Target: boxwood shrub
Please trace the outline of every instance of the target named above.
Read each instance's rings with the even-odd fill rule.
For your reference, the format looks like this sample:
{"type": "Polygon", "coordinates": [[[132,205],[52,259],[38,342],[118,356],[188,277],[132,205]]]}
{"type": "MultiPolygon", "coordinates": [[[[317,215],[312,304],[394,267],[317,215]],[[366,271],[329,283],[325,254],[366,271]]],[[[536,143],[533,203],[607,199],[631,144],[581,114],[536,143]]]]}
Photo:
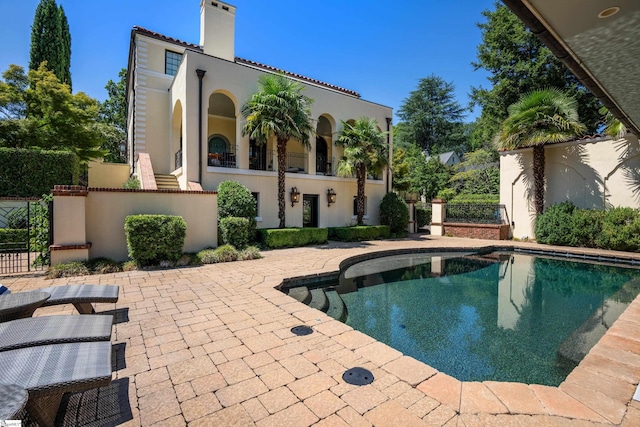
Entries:
{"type": "Polygon", "coordinates": [[[573,234],[572,216],[576,206],[572,203],[568,201],[550,206],[540,215],[536,218],[535,231],[536,241],[540,243],[555,245],[572,246],[577,246],[573,234]]]}
{"type": "Polygon", "coordinates": [[[228,217],[242,217],[248,219],[250,227],[250,236],[254,235],[256,227],[257,204],[255,199],[247,187],[235,181],[224,181],[219,184],[218,189],[218,219],[221,220],[228,217]]]}
{"type": "Polygon", "coordinates": [[[169,261],[176,262],[181,256],[186,234],[186,224],[183,218],[179,216],[161,215],[130,215],[125,218],[125,230],[129,257],[142,266],[158,264],[162,261],[169,261]]]}
{"type": "Polygon", "coordinates": [[[316,228],[307,227],[303,228],[266,229],[258,230],[259,239],[266,247],[273,248],[297,247],[312,244],[321,244],[327,242],[328,236],[328,230],[325,228],[316,228]]]}
{"type": "Polygon", "coordinates": [[[342,241],[357,241],[381,239],[386,239],[390,237],[390,227],[387,225],[381,225],[377,226],[364,226],[342,227],[333,227],[329,229],[329,233],[332,239],[342,241]]]}
{"type": "Polygon", "coordinates": [[[389,225],[391,233],[396,233],[407,229],[409,222],[409,211],[407,205],[401,196],[395,193],[387,193],[383,198],[380,205],[380,223],[383,225],[389,225]]]}
{"type": "Polygon", "coordinates": [[[432,209],[430,208],[416,208],[416,219],[418,227],[421,228],[425,226],[430,224],[432,220],[432,209]]]}
{"type": "Polygon", "coordinates": [[[229,244],[238,249],[244,249],[248,244],[250,235],[252,235],[252,228],[248,219],[243,217],[225,217],[220,220],[220,230],[223,244],[229,244]]]}
{"type": "Polygon", "coordinates": [[[0,148],[0,188],[0,196],[39,197],[50,192],[54,185],[68,185],[77,184],[79,175],[79,162],[77,156],[71,152],[38,150],[32,149],[0,148]]]}

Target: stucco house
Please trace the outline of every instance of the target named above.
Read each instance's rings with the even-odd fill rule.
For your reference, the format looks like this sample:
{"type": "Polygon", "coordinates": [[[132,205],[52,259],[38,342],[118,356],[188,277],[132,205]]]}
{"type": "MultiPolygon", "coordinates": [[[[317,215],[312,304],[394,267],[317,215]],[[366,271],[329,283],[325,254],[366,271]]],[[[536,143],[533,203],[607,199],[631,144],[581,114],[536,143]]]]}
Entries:
{"type": "MultiPolygon", "coordinates": [[[[257,89],[258,78],[265,73],[282,73],[306,86],[304,94],[314,99],[311,108],[317,134],[311,137],[311,149],[306,149],[297,141],[288,142],[286,188],[296,187],[300,194],[300,203],[287,203],[286,226],[341,226],[354,222],[354,199],[357,190],[355,178],[336,177],[336,166],[343,150],[334,144],[341,129],[340,122],[365,117],[375,117],[382,131],[389,131],[391,126],[392,109],[363,99],[354,91],[235,56],[234,39],[236,7],[219,1],[202,0],[200,4],[200,40],[198,44],[187,43],[140,27],[132,28],[128,65],[127,86],[128,116],[128,155],[131,172],[137,174],[145,188],[172,188],[187,190],[216,190],[221,181],[234,180],[242,183],[252,191],[258,202],[258,228],[277,227],[277,168],[275,140],[261,146],[243,136],[241,130],[244,123],[241,111],[243,105],[257,89]],[[335,203],[327,203],[330,188],[336,195],[335,203]]],[[[370,177],[366,184],[366,221],[371,224],[378,224],[378,207],[382,198],[390,189],[390,175],[385,173],[378,177],[370,177]]],[[[390,131],[388,141],[390,148],[392,143],[390,131]]]]}
{"type": "MultiPolygon", "coordinates": [[[[612,206],[626,206],[636,208],[640,206],[640,146],[637,139],[640,134],[640,87],[638,83],[638,67],[634,64],[640,52],[638,40],[638,20],[640,16],[640,3],[629,0],[623,0],[615,3],[587,2],[580,0],[567,0],[560,2],[551,2],[544,0],[502,0],[506,5],[527,25],[576,76],[630,131],[624,138],[617,140],[599,136],[589,136],[573,141],[550,145],[545,148],[545,173],[546,179],[545,206],[569,200],[581,208],[606,208],[612,206]]],[[[505,206],[513,226],[513,237],[533,237],[534,212],[532,202],[531,148],[500,153],[500,200],[505,206]]]]}

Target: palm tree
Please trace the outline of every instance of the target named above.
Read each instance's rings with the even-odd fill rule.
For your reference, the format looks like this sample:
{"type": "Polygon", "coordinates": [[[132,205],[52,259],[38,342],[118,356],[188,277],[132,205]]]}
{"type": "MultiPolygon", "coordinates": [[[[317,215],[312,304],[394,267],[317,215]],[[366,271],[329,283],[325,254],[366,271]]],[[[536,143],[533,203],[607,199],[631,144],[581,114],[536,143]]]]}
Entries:
{"type": "Polygon", "coordinates": [[[612,138],[619,139],[623,138],[627,134],[627,129],[625,125],[619,120],[604,106],[599,109],[599,113],[603,116],[604,125],[605,125],[604,133],[612,138]]]}
{"type": "Polygon", "coordinates": [[[388,165],[388,148],[385,141],[385,133],[380,130],[376,119],[363,117],[352,123],[341,121],[343,129],[335,144],[344,146],[344,153],[337,167],[337,175],[342,176],[355,176],[357,180],[357,225],[363,225],[363,220],[365,204],[365,183],[368,171],[379,173],[388,165]]]}
{"type": "Polygon", "coordinates": [[[279,228],[285,228],[285,177],[287,150],[287,144],[290,139],[295,138],[306,148],[310,147],[309,137],[314,130],[311,114],[310,106],[314,100],[302,94],[304,86],[280,74],[264,74],[258,80],[259,91],[255,92],[242,108],[242,113],[245,118],[245,123],[242,129],[242,136],[248,136],[259,144],[266,144],[270,138],[275,137],[277,141],[278,205],[279,228]]]}
{"type": "Polygon", "coordinates": [[[531,92],[525,95],[517,102],[508,107],[509,116],[502,124],[500,130],[493,140],[498,149],[511,150],[529,147],[533,147],[533,163],[534,203],[536,215],[541,214],[544,208],[545,176],[545,153],[544,148],[546,144],[571,140],[584,133],[586,128],[579,120],[576,100],[559,89],[550,88],[531,92]]]}

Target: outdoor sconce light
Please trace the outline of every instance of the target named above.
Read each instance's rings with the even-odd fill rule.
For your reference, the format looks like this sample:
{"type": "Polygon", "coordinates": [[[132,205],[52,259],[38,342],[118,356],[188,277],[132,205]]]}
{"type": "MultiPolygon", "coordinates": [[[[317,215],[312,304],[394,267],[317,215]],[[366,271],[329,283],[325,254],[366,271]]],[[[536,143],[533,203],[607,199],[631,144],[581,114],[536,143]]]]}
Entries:
{"type": "Polygon", "coordinates": [[[328,206],[328,207],[332,206],[330,205],[336,202],[336,195],[335,191],[331,188],[327,190],[328,206]]]}
{"type": "Polygon", "coordinates": [[[298,203],[300,199],[300,194],[298,191],[297,187],[292,187],[290,195],[291,197],[291,206],[293,207],[295,203],[298,203]]]}

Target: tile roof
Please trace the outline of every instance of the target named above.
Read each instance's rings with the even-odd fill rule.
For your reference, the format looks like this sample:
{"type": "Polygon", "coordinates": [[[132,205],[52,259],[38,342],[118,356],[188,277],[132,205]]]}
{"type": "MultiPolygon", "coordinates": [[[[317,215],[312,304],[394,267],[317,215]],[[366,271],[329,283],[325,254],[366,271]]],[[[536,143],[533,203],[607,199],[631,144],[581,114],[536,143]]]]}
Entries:
{"type": "MultiPolygon", "coordinates": [[[[315,79],[281,69],[254,61],[238,57],[234,57],[236,63],[245,65],[270,72],[281,73],[289,77],[319,86],[347,94],[355,97],[360,98],[360,93],[315,79]]],[[[204,52],[201,46],[166,36],[139,26],[134,26],[132,30],[132,36],[136,33],[195,50],[199,52],[204,52]]]]}

